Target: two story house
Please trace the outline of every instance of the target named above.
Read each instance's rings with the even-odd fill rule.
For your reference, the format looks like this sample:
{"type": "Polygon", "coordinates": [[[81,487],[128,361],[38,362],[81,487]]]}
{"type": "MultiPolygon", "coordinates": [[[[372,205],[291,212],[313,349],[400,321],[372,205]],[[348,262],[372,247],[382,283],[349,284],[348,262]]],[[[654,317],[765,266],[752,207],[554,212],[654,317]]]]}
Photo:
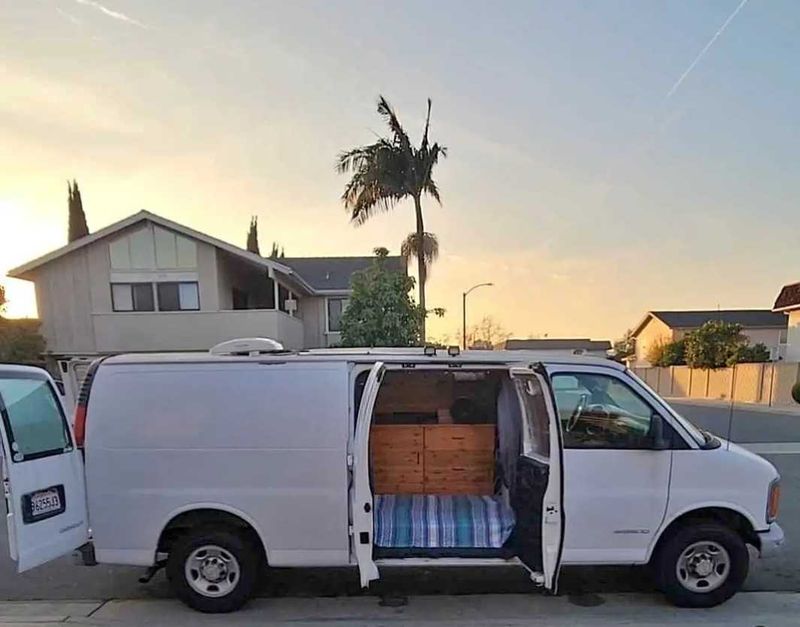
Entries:
{"type": "MultiPolygon", "coordinates": [[[[10,271],[7,276],[34,282],[42,332],[47,342],[47,354],[53,359],[130,352],[186,350],[203,351],[222,341],[239,337],[271,337],[291,349],[326,347],[339,342],[341,316],[349,301],[352,274],[371,265],[373,257],[265,258],[149,212],[142,211],[10,271]]],[[[399,272],[407,271],[402,257],[389,257],[386,265],[399,272]]]]}

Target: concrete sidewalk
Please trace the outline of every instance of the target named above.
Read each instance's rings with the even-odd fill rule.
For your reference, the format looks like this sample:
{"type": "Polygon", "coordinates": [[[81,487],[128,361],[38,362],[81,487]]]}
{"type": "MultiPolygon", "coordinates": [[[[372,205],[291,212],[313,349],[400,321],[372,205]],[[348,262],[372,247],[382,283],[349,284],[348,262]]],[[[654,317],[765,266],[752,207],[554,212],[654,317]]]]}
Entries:
{"type": "Polygon", "coordinates": [[[101,626],[145,625],[149,627],[170,626],[219,625],[248,626],[265,625],[303,627],[338,625],[360,627],[380,625],[430,627],[522,626],[526,625],[583,627],[590,625],[630,625],[634,626],[691,625],[726,627],[765,625],[772,627],[797,625],[800,612],[800,593],[742,592],[722,606],[708,610],[684,610],[667,605],[660,595],[634,594],[589,595],[554,597],[539,595],[422,596],[407,598],[407,603],[399,606],[382,605],[377,597],[300,598],[257,599],[237,613],[226,615],[205,615],[190,610],[175,600],[125,600],[66,602],[0,602],[0,625],[60,625],[67,624],[101,626]]]}

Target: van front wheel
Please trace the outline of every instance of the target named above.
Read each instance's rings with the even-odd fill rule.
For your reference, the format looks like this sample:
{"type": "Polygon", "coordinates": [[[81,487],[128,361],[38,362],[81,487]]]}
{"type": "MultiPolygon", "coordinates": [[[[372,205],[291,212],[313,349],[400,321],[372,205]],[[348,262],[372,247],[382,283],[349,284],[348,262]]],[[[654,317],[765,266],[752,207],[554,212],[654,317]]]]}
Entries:
{"type": "Polygon", "coordinates": [[[659,549],[655,564],[657,577],[661,588],[672,603],[680,607],[713,607],[727,600],[739,590],[744,582],[749,568],[749,556],[746,545],[738,533],[727,527],[713,522],[697,522],[683,527],[665,541],[659,549]]]}
{"type": "Polygon", "coordinates": [[[250,598],[258,578],[259,554],[246,537],[232,529],[203,528],[190,531],[178,539],[170,550],[166,568],[168,578],[176,595],[186,604],[196,610],[207,613],[223,613],[237,610],[250,598]]]}

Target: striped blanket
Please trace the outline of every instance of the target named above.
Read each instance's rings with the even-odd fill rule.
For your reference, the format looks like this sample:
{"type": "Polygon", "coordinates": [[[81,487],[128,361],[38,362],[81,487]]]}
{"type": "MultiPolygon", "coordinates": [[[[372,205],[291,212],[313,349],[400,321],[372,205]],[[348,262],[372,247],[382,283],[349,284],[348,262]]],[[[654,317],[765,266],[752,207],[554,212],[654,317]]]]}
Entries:
{"type": "Polygon", "coordinates": [[[501,548],[508,537],[514,525],[514,514],[500,497],[467,495],[375,495],[375,544],[380,547],[417,548],[501,548]]]}

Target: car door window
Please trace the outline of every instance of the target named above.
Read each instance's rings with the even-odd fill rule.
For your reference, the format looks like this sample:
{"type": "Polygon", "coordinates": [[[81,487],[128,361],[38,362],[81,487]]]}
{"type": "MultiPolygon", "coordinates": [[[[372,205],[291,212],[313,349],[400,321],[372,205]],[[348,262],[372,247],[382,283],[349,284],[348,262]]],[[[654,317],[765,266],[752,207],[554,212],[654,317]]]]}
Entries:
{"type": "Polygon", "coordinates": [[[562,428],[565,448],[647,449],[652,447],[655,421],[661,420],[650,405],[646,402],[627,384],[616,377],[592,373],[571,373],[567,374],[555,374],[552,378],[558,413],[562,428]]]}
{"type": "Polygon", "coordinates": [[[72,447],[68,427],[53,389],[46,380],[19,378],[0,378],[0,413],[5,423],[13,461],[18,462],[39,458],[54,454],[59,454],[72,447]]]}

